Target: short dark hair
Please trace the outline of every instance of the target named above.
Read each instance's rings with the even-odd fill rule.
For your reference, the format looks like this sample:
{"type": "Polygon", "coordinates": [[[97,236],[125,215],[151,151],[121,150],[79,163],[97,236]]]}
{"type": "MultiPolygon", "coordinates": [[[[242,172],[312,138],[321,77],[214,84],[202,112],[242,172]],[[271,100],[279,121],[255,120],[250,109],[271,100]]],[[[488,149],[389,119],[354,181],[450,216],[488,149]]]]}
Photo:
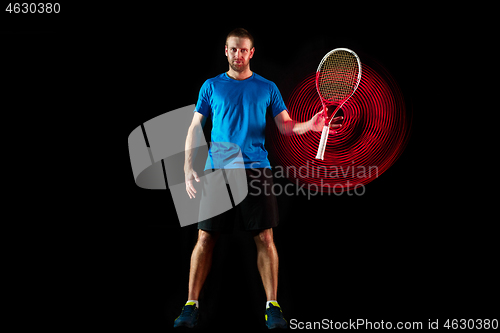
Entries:
{"type": "Polygon", "coordinates": [[[226,46],[227,44],[227,40],[230,36],[231,37],[248,38],[251,42],[251,45],[253,49],[254,43],[254,39],[252,35],[245,29],[241,28],[236,28],[229,33],[226,38],[226,46]]]}

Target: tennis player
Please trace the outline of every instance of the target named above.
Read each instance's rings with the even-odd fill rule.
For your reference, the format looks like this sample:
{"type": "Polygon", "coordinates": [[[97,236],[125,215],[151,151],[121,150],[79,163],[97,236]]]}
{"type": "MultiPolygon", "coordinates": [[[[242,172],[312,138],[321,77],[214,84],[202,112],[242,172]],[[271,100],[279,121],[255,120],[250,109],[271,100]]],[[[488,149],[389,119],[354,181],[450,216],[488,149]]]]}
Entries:
{"type": "MultiPolygon", "coordinates": [[[[174,323],[174,327],[184,326],[192,328],[197,324],[199,307],[199,294],[211,267],[213,249],[219,234],[237,228],[248,231],[254,238],[257,249],[257,265],[264,287],[267,299],[265,314],[267,328],[286,328],[287,324],[277,300],[278,268],[278,256],[273,237],[273,227],[278,226],[278,212],[277,201],[271,190],[273,183],[268,154],[264,146],[266,119],[266,112],[270,112],[280,132],[286,135],[299,135],[311,131],[321,132],[325,123],[324,109],[320,111],[307,122],[299,123],[291,119],[281,95],[275,84],[250,70],[250,60],[255,55],[254,39],[247,30],[239,28],[230,32],[226,39],[225,52],[229,65],[228,71],[206,81],[201,88],[193,118],[186,140],[185,172],[186,190],[190,198],[194,198],[198,193],[192,181],[201,182],[192,165],[194,154],[192,148],[203,134],[202,129],[208,116],[212,119],[211,146],[205,169],[218,169],[212,156],[224,154],[232,157],[236,152],[231,150],[240,148],[244,163],[239,168],[245,168],[248,182],[252,181],[248,194],[244,200],[234,208],[220,215],[198,223],[198,240],[192,252],[189,279],[188,299],[174,323]],[[221,148],[217,143],[233,143],[233,146],[222,144],[221,148]]],[[[341,126],[342,116],[332,120],[330,132],[335,133],[334,129],[341,126]]]]}

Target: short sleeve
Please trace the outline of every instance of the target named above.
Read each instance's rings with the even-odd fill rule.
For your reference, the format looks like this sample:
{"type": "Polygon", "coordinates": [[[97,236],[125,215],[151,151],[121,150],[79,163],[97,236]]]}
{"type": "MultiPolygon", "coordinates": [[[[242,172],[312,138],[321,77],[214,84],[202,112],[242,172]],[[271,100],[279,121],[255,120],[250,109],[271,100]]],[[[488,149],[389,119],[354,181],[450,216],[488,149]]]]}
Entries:
{"type": "Polygon", "coordinates": [[[287,109],[280,92],[278,88],[275,83],[271,82],[271,99],[270,106],[272,111],[272,115],[274,119],[278,114],[287,109]]]}
{"type": "Polygon", "coordinates": [[[210,83],[208,79],[202,86],[200,90],[198,99],[194,112],[197,112],[201,114],[206,117],[209,117],[211,114],[211,108],[210,99],[211,101],[212,88],[210,83]]]}

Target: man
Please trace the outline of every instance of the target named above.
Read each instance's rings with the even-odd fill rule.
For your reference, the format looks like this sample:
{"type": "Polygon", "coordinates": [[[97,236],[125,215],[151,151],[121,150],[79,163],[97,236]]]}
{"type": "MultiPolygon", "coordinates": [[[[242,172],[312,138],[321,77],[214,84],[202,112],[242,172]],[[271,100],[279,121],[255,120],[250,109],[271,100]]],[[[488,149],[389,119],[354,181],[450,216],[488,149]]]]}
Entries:
{"type": "MultiPolygon", "coordinates": [[[[276,199],[270,190],[272,183],[272,174],[264,145],[266,118],[266,110],[269,109],[280,132],[286,135],[298,135],[311,131],[320,132],[325,124],[324,110],[319,112],[307,122],[299,123],[291,119],[278,89],[274,83],[251,71],[249,63],[255,52],[253,37],[244,29],[238,28],[229,33],[226,39],[225,52],[229,65],[227,72],[206,81],[200,90],[199,97],[186,141],[185,172],[186,190],[189,197],[193,198],[198,194],[193,181],[201,182],[192,165],[194,157],[193,149],[201,136],[206,117],[211,117],[213,126],[211,136],[212,142],[205,170],[221,168],[215,159],[214,155],[234,156],[236,152],[231,150],[239,149],[244,160],[237,166],[223,166],[225,172],[229,172],[232,168],[244,168],[248,182],[253,181],[247,197],[238,205],[230,211],[199,223],[198,239],[192,253],[189,280],[188,300],[184,306],[180,315],[174,322],[174,327],[184,326],[193,327],[197,324],[199,306],[198,299],[200,292],[211,266],[212,255],[215,243],[221,232],[235,223],[234,212],[239,210],[241,226],[252,234],[257,247],[257,265],[264,287],[267,299],[265,317],[267,328],[286,328],[287,324],[277,300],[278,264],[278,256],[273,237],[273,227],[278,226],[278,212],[276,199]]],[[[338,128],[342,117],[338,117],[332,122],[331,129],[338,128]]]]}

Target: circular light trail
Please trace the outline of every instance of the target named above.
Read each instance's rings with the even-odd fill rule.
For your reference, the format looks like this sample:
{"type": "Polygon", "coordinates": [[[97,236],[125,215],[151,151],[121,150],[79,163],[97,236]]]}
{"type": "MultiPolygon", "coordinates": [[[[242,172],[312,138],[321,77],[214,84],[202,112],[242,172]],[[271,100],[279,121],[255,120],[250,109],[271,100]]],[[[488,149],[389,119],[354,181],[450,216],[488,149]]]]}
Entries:
{"type": "MultiPolygon", "coordinates": [[[[392,76],[383,67],[376,70],[362,63],[362,77],[356,92],[342,107],[344,119],[341,128],[329,136],[323,161],[315,158],[322,132],[309,132],[303,135],[285,136],[279,133],[276,126],[269,126],[271,142],[270,153],[286,178],[299,184],[309,184],[309,189],[314,184],[317,191],[341,192],[367,184],[381,175],[398,159],[405,147],[408,140],[411,123],[411,114],[407,114],[402,93],[392,76]]],[[[299,122],[307,121],[321,110],[322,106],[316,90],[315,81],[316,73],[312,73],[305,78],[292,92],[286,104],[291,118],[299,122]]]]}

